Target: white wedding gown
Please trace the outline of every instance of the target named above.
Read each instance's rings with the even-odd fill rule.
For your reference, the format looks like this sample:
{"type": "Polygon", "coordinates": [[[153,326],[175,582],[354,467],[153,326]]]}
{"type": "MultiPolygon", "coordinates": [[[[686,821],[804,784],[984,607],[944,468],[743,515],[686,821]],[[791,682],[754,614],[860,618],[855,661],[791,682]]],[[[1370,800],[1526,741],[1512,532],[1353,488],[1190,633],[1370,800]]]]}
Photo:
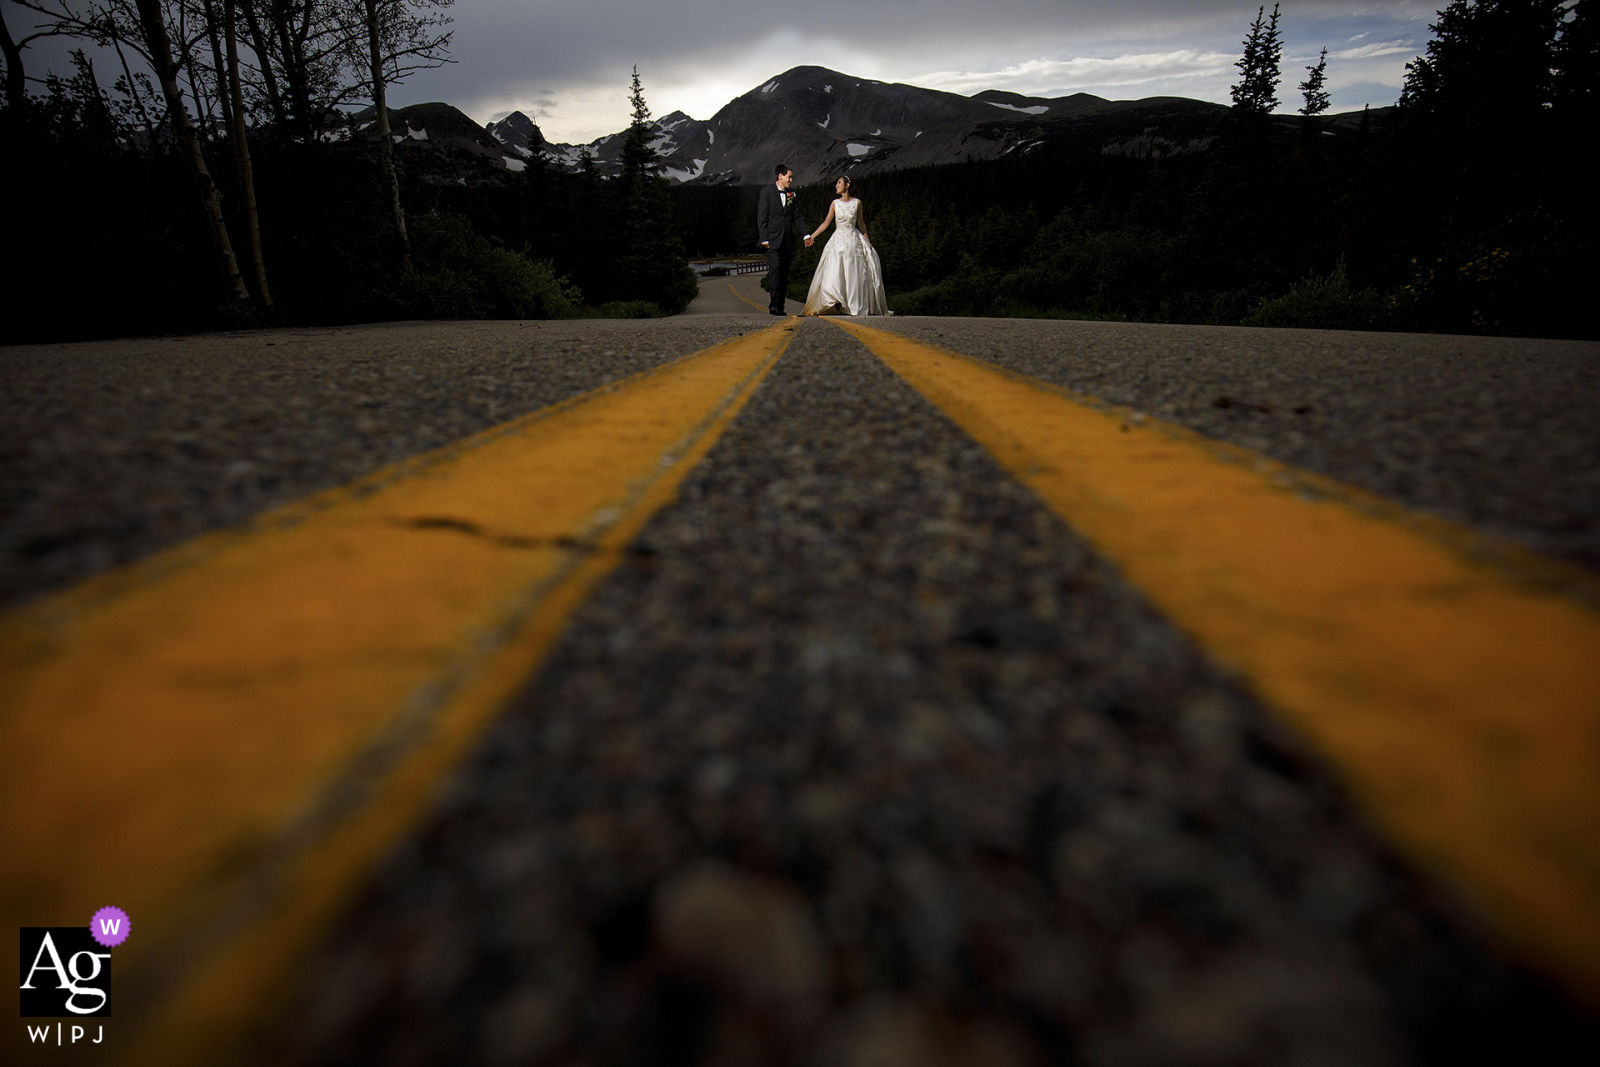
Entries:
{"type": "Polygon", "coordinates": [[[811,283],[802,315],[821,315],[832,309],[855,316],[889,314],[878,253],[856,227],[861,200],[853,199],[849,201],[835,200],[833,207],[835,233],[824,247],[811,283]]]}

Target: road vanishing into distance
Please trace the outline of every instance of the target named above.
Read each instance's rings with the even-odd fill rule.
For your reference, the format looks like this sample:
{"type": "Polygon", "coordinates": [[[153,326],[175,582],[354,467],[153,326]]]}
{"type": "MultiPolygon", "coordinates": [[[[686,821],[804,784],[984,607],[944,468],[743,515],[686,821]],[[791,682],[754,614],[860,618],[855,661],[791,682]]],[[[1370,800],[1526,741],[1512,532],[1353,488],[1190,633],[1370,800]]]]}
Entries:
{"type": "Polygon", "coordinates": [[[113,951],[115,1008],[97,1048],[7,1046],[23,1062],[585,1065],[1362,1065],[1600,1062],[1600,344],[1585,342],[1033,320],[770,318],[756,278],[706,279],[690,313],[658,321],[424,322],[0,348],[0,908],[6,927],[82,925],[105,904],[127,910],[133,934],[113,951]]]}

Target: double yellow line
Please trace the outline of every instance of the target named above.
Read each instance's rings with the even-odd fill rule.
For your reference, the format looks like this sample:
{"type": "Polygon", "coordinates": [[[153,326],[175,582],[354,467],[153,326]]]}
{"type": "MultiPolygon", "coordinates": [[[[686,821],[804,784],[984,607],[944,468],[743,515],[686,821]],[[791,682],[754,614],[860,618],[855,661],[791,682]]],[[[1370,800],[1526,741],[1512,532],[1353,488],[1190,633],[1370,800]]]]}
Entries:
{"type": "MultiPolygon", "coordinates": [[[[253,1024],[274,1014],[285,976],[313,949],[369,866],[425,809],[430,791],[550,649],[567,617],[715,441],[777,361],[799,324],[793,318],[265,515],[244,530],[211,535],[0,617],[0,911],[9,925],[75,925],[108,903],[134,916],[134,936],[118,952],[118,1019],[139,1028],[131,1062],[222,1062],[253,1024]]],[[[1378,822],[1427,867],[1472,900],[1509,942],[1596,1003],[1600,996],[1600,627],[1595,580],[1247,452],[886,332],[836,319],[1123,568],[1154,603],[1322,748],[1378,822]]]]}

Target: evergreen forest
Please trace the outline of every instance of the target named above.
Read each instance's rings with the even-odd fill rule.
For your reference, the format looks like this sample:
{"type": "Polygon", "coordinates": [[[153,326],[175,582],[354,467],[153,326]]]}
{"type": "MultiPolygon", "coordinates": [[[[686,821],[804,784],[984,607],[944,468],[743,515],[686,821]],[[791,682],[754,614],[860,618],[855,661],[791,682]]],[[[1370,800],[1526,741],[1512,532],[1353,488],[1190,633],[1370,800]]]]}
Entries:
{"type": "MultiPolygon", "coordinates": [[[[384,90],[448,54],[447,5],[370,0],[331,28],[320,60],[273,29],[279,14],[319,10],[261,0],[110,0],[105,23],[67,28],[139,60],[106,73],[80,53],[69,75],[26,73],[26,39],[6,27],[1,186],[6,212],[7,343],[280,324],[322,325],[390,319],[674,314],[697,292],[687,258],[753,253],[756,186],[669,185],[650,146],[649,108],[636,70],[622,172],[602,178],[586,160],[574,174],[534,156],[524,170],[394,148],[384,90]],[[241,40],[263,62],[246,70],[237,57],[241,40]],[[190,37],[176,49],[177,13],[190,37]]],[[[1584,299],[1595,287],[1596,208],[1584,145],[1597,95],[1596,0],[1454,0],[1438,13],[1424,54],[1411,63],[1396,107],[1328,117],[1325,55],[1303,75],[1282,69],[1279,12],[1262,10],[1247,29],[1231,108],[1167,98],[1140,109],[1040,120],[1030,150],[1000,159],[867,174],[856,181],[897,314],[1016,316],[1596,337],[1584,299]]],[[[801,188],[802,213],[814,227],[833,195],[830,180],[801,188]]],[[[797,257],[791,294],[802,298],[821,243],[797,257]]]]}
{"type": "MultiPolygon", "coordinates": [[[[1585,144],[1597,100],[1596,4],[1535,0],[1456,0],[1439,13],[1426,54],[1412,62],[1398,107],[1326,118],[1321,69],[1308,69],[1300,114],[1275,115],[1279,56],[1274,13],[1260,15],[1247,38],[1233,107],[1226,110],[1174,99],[1115,117],[1057,120],[1058,131],[1025,156],[871,175],[855,181],[871,238],[882,260],[891,309],[901,314],[1052,317],[1345,329],[1388,329],[1589,338],[1600,336],[1586,301],[1596,287],[1597,199],[1585,144]],[[1107,132],[1132,145],[1153,128],[1179,151],[1107,152],[1107,132]],[[1096,136],[1073,136],[1075,120],[1096,136]]],[[[754,190],[689,187],[673,190],[689,247],[744,247],[753,240],[754,190]]],[[[802,301],[824,240],[796,257],[789,294],[802,301]]],[[[813,185],[799,195],[803,216],[813,228],[825,215],[833,189],[813,185]]]]}

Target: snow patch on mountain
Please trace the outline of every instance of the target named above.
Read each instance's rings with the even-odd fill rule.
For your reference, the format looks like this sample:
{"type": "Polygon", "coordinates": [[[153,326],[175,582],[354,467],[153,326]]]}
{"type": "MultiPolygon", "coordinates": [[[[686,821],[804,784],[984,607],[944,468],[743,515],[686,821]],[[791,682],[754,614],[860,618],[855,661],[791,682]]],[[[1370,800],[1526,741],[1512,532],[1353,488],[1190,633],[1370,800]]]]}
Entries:
{"type": "Polygon", "coordinates": [[[991,106],[1015,112],[1032,115],[1039,115],[1047,112],[1051,109],[1046,105],[1037,105],[1026,107],[1020,107],[1010,104],[986,101],[991,106]]]}
{"type": "Polygon", "coordinates": [[[515,172],[520,172],[526,169],[526,162],[521,159],[506,157],[504,160],[505,167],[509,170],[515,172]]]}
{"type": "Polygon", "coordinates": [[[562,146],[561,148],[549,147],[547,152],[551,159],[570,167],[580,167],[583,151],[586,146],[562,146]]]}
{"type": "Polygon", "coordinates": [[[866,155],[873,151],[874,146],[851,142],[846,145],[847,150],[852,157],[858,157],[866,155]]]}
{"type": "Polygon", "coordinates": [[[775,90],[779,84],[778,80],[775,79],[765,84],[759,91],[763,93],[769,93],[775,90]]]}
{"type": "Polygon", "coordinates": [[[695,159],[691,168],[686,169],[667,167],[663,167],[662,173],[667,177],[675,179],[680,182],[686,182],[699,177],[703,172],[708,159],[695,159]]]}
{"type": "Polygon", "coordinates": [[[826,130],[831,122],[831,111],[823,122],[815,124],[826,130]]]}

